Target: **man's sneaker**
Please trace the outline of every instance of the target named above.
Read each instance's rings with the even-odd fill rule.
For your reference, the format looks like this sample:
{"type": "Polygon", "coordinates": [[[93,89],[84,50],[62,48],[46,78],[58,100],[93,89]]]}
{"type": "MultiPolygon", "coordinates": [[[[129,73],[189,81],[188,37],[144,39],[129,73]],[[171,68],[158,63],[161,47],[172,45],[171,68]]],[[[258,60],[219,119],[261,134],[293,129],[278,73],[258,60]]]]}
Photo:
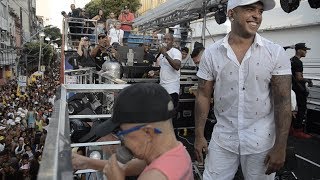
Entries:
{"type": "Polygon", "coordinates": [[[303,132],[303,129],[294,129],[292,135],[297,138],[302,139],[308,139],[312,137],[312,136],[303,132]]]}

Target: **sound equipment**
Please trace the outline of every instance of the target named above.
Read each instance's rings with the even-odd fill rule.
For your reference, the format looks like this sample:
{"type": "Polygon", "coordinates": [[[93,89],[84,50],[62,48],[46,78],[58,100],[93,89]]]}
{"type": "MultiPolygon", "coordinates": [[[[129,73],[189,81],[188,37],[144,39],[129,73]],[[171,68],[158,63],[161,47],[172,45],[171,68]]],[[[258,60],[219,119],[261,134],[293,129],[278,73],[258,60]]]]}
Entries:
{"type": "Polygon", "coordinates": [[[314,133],[320,135],[320,110],[312,109],[308,109],[307,112],[306,129],[307,132],[310,133],[314,133]]]}

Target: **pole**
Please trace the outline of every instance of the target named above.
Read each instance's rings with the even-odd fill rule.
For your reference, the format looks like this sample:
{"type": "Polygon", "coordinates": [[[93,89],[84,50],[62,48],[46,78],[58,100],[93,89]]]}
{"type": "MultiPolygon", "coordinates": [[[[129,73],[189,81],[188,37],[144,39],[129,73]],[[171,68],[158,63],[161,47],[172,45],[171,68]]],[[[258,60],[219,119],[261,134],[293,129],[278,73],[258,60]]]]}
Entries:
{"type": "MultiPolygon", "coordinates": [[[[61,31],[63,32],[62,37],[61,53],[60,66],[60,83],[63,84],[64,84],[64,80],[65,76],[64,78],[65,64],[65,59],[64,55],[65,41],[66,35],[65,37],[66,31],[65,29],[66,27],[66,23],[63,18],[62,23],[62,29],[65,30],[65,31],[61,31]]],[[[96,37],[97,39],[97,36],[96,37]]]]}
{"type": "Polygon", "coordinates": [[[202,34],[201,38],[203,46],[205,47],[205,39],[206,25],[207,16],[206,15],[207,1],[204,1],[203,4],[203,21],[202,30],[202,34]]]}
{"type": "Polygon", "coordinates": [[[38,68],[38,72],[40,72],[41,68],[41,63],[42,49],[42,38],[44,38],[40,36],[40,44],[39,57],[38,68]]]}

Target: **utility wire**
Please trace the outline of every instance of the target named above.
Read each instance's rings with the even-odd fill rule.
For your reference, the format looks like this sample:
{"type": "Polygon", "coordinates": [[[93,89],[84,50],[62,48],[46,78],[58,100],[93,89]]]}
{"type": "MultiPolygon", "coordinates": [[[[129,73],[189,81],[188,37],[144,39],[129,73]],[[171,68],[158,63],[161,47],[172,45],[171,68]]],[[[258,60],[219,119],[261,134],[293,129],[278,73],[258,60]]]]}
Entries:
{"type": "Polygon", "coordinates": [[[15,1],[17,0],[13,0],[13,2],[23,9],[24,12],[29,16],[30,15],[27,9],[24,8],[23,5],[22,5],[17,2],[15,1]]]}

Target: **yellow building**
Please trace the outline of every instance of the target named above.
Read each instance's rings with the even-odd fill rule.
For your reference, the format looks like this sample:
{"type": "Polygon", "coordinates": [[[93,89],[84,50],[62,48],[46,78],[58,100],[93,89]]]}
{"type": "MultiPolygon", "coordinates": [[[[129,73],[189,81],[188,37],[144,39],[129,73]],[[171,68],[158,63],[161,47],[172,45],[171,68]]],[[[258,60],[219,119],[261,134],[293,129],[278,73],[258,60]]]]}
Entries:
{"type": "Polygon", "coordinates": [[[161,4],[167,1],[168,0],[140,0],[141,5],[142,5],[140,9],[138,10],[138,14],[141,15],[145,13],[147,11],[151,9],[153,9],[160,5],[161,4]]]}

